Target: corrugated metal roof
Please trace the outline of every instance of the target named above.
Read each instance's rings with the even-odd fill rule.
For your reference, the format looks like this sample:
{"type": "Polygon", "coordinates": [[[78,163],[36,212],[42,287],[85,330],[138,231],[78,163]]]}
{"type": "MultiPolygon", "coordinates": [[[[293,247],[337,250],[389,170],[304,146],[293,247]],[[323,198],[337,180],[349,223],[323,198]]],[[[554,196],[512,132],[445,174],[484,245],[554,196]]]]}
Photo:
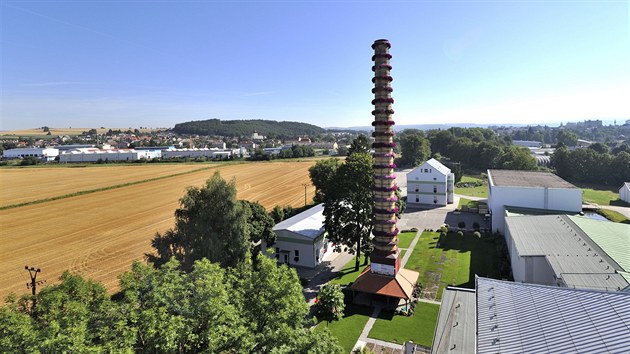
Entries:
{"type": "Polygon", "coordinates": [[[531,187],[564,188],[570,188],[575,189],[575,186],[554,174],[549,172],[535,171],[507,170],[488,170],[489,181],[495,186],[516,187],[531,187]]]}
{"type": "Polygon", "coordinates": [[[319,204],[315,206],[283,221],[277,224],[273,228],[274,231],[284,230],[288,230],[301,235],[312,239],[316,238],[324,232],[324,222],[325,218],[323,214],[324,208],[323,204],[319,204]]]}
{"type": "Polygon", "coordinates": [[[485,278],[476,278],[477,300],[477,353],[563,353],[588,352],[625,353],[630,352],[630,293],[622,292],[606,292],[590,290],[583,290],[494,280],[485,278]]]}
{"type": "Polygon", "coordinates": [[[610,222],[606,222],[590,219],[585,217],[569,216],[569,219],[572,221],[582,230],[605,252],[624,270],[630,272],[630,225],[626,224],[610,222]]]}
{"type": "MultiPolygon", "coordinates": [[[[506,218],[506,226],[514,242],[517,252],[521,256],[544,256],[558,278],[563,280],[568,287],[617,290],[628,286],[628,281],[617,271],[624,271],[583,231],[568,216],[552,215],[545,216],[533,216],[511,217],[506,218]]],[[[609,222],[593,220],[603,225],[609,222]]]]}
{"type": "Polygon", "coordinates": [[[475,349],[475,313],[476,301],[475,290],[452,287],[446,287],[443,292],[432,348],[432,353],[448,353],[452,354],[461,353],[473,353],[475,349]]]}

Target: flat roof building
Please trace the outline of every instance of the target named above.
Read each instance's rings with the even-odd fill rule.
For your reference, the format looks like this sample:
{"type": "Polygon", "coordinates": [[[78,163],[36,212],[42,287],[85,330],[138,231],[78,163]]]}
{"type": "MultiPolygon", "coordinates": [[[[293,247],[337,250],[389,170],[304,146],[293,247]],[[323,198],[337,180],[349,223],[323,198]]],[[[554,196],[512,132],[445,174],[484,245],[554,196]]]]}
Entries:
{"type": "Polygon", "coordinates": [[[552,173],[539,171],[503,170],[488,170],[488,204],[492,217],[492,230],[505,234],[505,223],[506,209],[512,207],[523,208],[540,209],[560,214],[580,213],[582,209],[582,190],[552,173]]]}

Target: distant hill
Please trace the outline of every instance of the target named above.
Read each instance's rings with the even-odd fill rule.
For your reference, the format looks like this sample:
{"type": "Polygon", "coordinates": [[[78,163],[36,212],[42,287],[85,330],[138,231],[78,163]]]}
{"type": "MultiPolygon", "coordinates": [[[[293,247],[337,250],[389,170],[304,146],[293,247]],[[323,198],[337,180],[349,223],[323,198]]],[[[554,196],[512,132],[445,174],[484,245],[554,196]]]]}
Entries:
{"type": "Polygon", "coordinates": [[[313,135],[325,133],[326,130],[314,125],[305,123],[284,121],[280,122],[267,120],[228,120],[211,119],[207,120],[195,121],[180,123],[176,124],[172,130],[179,134],[217,135],[218,136],[251,136],[252,133],[257,132],[258,134],[270,137],[288,137],[302,135],[313,135]]]}

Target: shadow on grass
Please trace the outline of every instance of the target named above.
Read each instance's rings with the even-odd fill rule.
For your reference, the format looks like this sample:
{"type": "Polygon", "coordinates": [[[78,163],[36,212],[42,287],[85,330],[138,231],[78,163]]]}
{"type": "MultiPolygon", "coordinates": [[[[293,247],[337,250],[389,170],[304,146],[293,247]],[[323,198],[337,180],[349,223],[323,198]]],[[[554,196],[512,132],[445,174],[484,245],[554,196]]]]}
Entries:
{"type": "Polygon", "coordinates": [[[630,204],[629,204],[624,201],[620,199],[615,199],[617,200],[611,200],[609,203],[609,205],[614,206],[626,207],[630,207],[630,204]]]}
{"type": "Polygon", "coordinates": [[[497,247],[497,243],[501,241],[498,237],[488,234],[484,234],[481,239],[477,237],[471,232],[466,232],[462,237],[457,233],[451,232],[440,240],[440,248],[446,251],[456,251],[459,253],[470,253],[470,264],[468,281],[460,284],[448,284],[455,286],[467,288],[474,288],[475,284],[475,275],[492,278],[501,278],[500,270],[503,259],[507,259],[507,254],[501,256],[501,248],[497,247]]]}

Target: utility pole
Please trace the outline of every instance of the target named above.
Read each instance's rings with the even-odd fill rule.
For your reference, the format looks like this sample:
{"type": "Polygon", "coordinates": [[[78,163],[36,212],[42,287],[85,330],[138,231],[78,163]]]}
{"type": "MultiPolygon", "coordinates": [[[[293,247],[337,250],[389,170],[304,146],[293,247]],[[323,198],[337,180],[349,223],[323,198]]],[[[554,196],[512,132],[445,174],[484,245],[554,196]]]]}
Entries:
{"type": "Polygon", "coordinates": [[[40,285],[46,282],[45,280],[36,281],[37,273],[41,273],[41,269],[27,266],[25,266],[25,271],[26,269],[29,273],[31,280],[31,282],[26,284],[27,288],[31,288],[32,290],[33,302],[33,306],[32,310],[34,311],[34,310],[36,306],[36,289],[37,285],[40,285]]]}
{"type": "Polygon", "coordinates": [[[304,186],[304,206],[308,205],[307,204],[307,186],[311,185],[307,183],[303,183],[302,186],[304,186]]]}

